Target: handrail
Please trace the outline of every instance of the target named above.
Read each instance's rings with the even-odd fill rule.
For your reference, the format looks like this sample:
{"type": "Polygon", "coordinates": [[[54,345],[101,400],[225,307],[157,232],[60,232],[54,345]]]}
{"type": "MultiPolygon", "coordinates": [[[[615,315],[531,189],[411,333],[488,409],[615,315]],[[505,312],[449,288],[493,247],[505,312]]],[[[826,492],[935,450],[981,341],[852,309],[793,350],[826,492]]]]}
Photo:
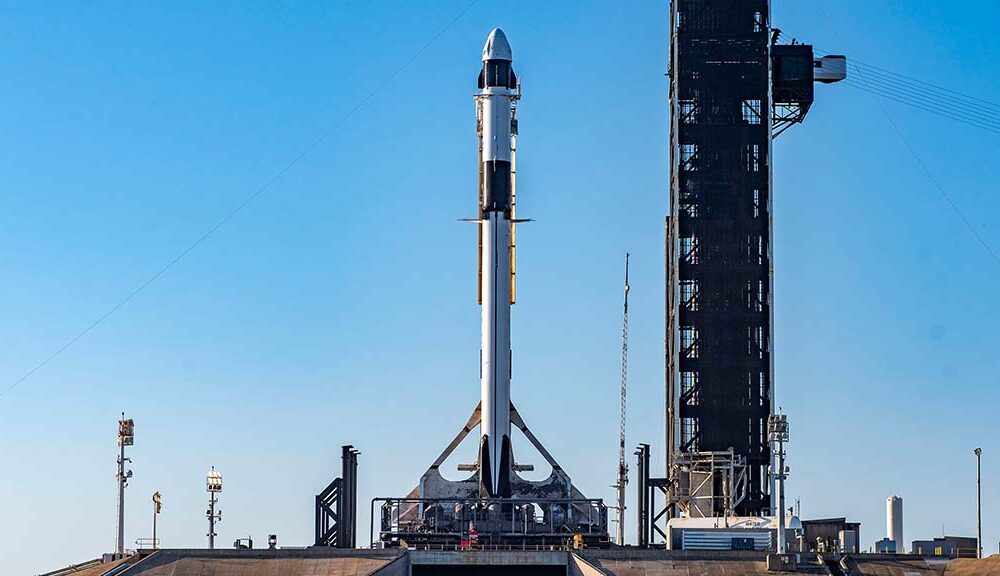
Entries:
{"type": "Polygon", "coordinates": [[[103,562],[101,558],[97,558],[95,559],[77,564],[72,564],[66,567],[38,575],[39,576],[62,576],[68,574],[99,565],[103,562]]]}

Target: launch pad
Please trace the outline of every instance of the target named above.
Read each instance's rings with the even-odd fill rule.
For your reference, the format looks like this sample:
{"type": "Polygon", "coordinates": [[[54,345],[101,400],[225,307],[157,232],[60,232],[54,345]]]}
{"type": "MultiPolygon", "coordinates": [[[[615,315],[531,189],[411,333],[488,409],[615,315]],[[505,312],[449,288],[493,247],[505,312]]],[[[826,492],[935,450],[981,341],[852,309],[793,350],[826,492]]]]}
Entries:
{"type": "Polygon", "coordinates": [[[376,518],[375,507],[378,502],[380,519],[378,541],[384,546],[412,545],[419,546],[453,546],[473,542],[490,547],[565,545],[570,537],[587,546],[602,546],[608,543],[608,522],[607,507],[601,499],[587,499],[572,483],[568,475],[528,428],[515,408],[510,405],[511,423],[519,429],[551,468],[549,476],[540,482],[522,479],[516,472],[531,470],[533,466],[515,465],[510,473],[510,496],[503,498],[481,497],[477,465],[460,465],[459,470],[474,472],[468,479],[456,481],[446,480],[439,469],[454,451],[481,422],[481,411],[478,406],[464,427],[422,476],[418,485],[406,498],[377,498],[372,504],[372,520],[376,518]]]}

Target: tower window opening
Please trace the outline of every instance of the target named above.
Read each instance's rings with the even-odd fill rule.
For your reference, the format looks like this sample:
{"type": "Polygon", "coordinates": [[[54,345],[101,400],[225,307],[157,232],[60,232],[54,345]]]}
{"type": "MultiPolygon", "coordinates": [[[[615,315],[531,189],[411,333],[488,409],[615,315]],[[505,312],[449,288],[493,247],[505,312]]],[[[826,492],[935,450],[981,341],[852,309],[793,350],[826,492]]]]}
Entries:
{"type": "Polygon", "coordinates": [[[699,346],[698,331],[696,327],[688,326],[680,328],[681,352],[683,357],[693,359],[698,358],[699,354],[699,346]]]}
{"type": "Polygon", "coordinates": [[[681,399],[684,404],[690,406],[694,406],[698,405],[699,396],[698,383],[698,373],[691,371],[683,371],[680,373],[681,393],[681,399]]]}
{"type": "Polygon", "coordinates": [[[698,150],[698,146],[695,144],[682,144],[680,147],[680,170],[692,172],[698,170],[697,164],[698,150]]]}
{"type": "Polygon", "coordinates": [[[698,264],[698,240],[696,236],[682,236],[680,239],[680,257],[685,263],[692,264],[698,264]]]}
{"type": "Polygon", "coordinates": [[[698,295],[698,280],[682,280],[680,283],[680,291],[681,305],[689,311],[697,311],[699,308],[698,295]]]}
{"type": "Polygon", "coordinates": [[[697,437],[699,428],[697,419],[689,417],[681,418],[681,436],[682,450],[685,451],[693,449],[697,450],[697,437]]]}
{"type": "Polygon", "coordinates": [[[742,118],[745,123],[752,125],[759,125],[761,122],[761,100],[757,99],[742,100],[742,118]]]}
{"type": "Polygon", "coordinates": [[[692,99],[688,99],[679,101],[679,113],[680,111],[681,122],[687,124],[692,123],[696,120],[697,108],[695,101],[692,99]]]}

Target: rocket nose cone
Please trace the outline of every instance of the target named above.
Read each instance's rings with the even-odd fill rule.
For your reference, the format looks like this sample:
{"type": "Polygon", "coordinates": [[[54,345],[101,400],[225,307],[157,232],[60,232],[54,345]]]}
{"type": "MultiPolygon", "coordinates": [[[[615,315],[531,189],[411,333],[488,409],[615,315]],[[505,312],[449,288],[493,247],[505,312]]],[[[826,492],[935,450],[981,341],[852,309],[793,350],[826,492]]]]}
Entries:
{"type": "Polygon", "coordinates": [[[512,51],[503,30],[496,28],[491,31],[484,45],[482,59],[484,62],[490,60],[501,60],[512,61],[512,51]]]}

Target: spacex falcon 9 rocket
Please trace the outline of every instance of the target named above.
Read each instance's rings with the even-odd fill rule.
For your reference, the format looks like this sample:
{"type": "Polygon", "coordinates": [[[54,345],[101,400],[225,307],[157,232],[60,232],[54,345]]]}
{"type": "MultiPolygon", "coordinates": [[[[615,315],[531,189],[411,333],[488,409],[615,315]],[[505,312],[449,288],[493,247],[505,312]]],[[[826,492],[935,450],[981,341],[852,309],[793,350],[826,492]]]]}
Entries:
{"type": "Polygon", "coordinates": [[[511,48],[502,30],[494,29],[487,39],[482,56],[483,65],[478,83],[480,91],[476,98],[480,155],[479,176],[479,298],[482,309],[481,336],[481,434],[479,454],[480,490],[484,497],[510,497],[510,475],[513,461],[511,452],[510,397],[511,366],[510,311],[513,299],[512,252],[513,206],[512,172],[513,102],[517,94],[517,80],[513,70],[511,48]]]}
{"type": "Polygon", "coordinates": [[[511,348],[510,313],[514,298],[514,266],[515,224],[522,221],[515,218],[515,156],[517,129],[516,104],[520,96],[520,85],[512,67],[512,50],[503,31],[495,28],[489,35],[482,52],[482,66],[475,95],[479,144],[479,185],[476,221],[479,231],[479,301],[481,305],[480,402],[463,428],[423,475],[409,498],[440,499],[492,499],[503,498],[584,499],[567,474],[529,429],[511,401],[511,348]],[[511,441],[512,428],[516,428],[553,470],[545,480],[533,481],[522,478],[516,473],[535,469],[533,465],[515,463],[511,441]],[[476,473],[465,480],[447,480],[440,474],[440,467],[478,425],[480,434],[476,464],[459,464],[458,470],[476,473]]]}

